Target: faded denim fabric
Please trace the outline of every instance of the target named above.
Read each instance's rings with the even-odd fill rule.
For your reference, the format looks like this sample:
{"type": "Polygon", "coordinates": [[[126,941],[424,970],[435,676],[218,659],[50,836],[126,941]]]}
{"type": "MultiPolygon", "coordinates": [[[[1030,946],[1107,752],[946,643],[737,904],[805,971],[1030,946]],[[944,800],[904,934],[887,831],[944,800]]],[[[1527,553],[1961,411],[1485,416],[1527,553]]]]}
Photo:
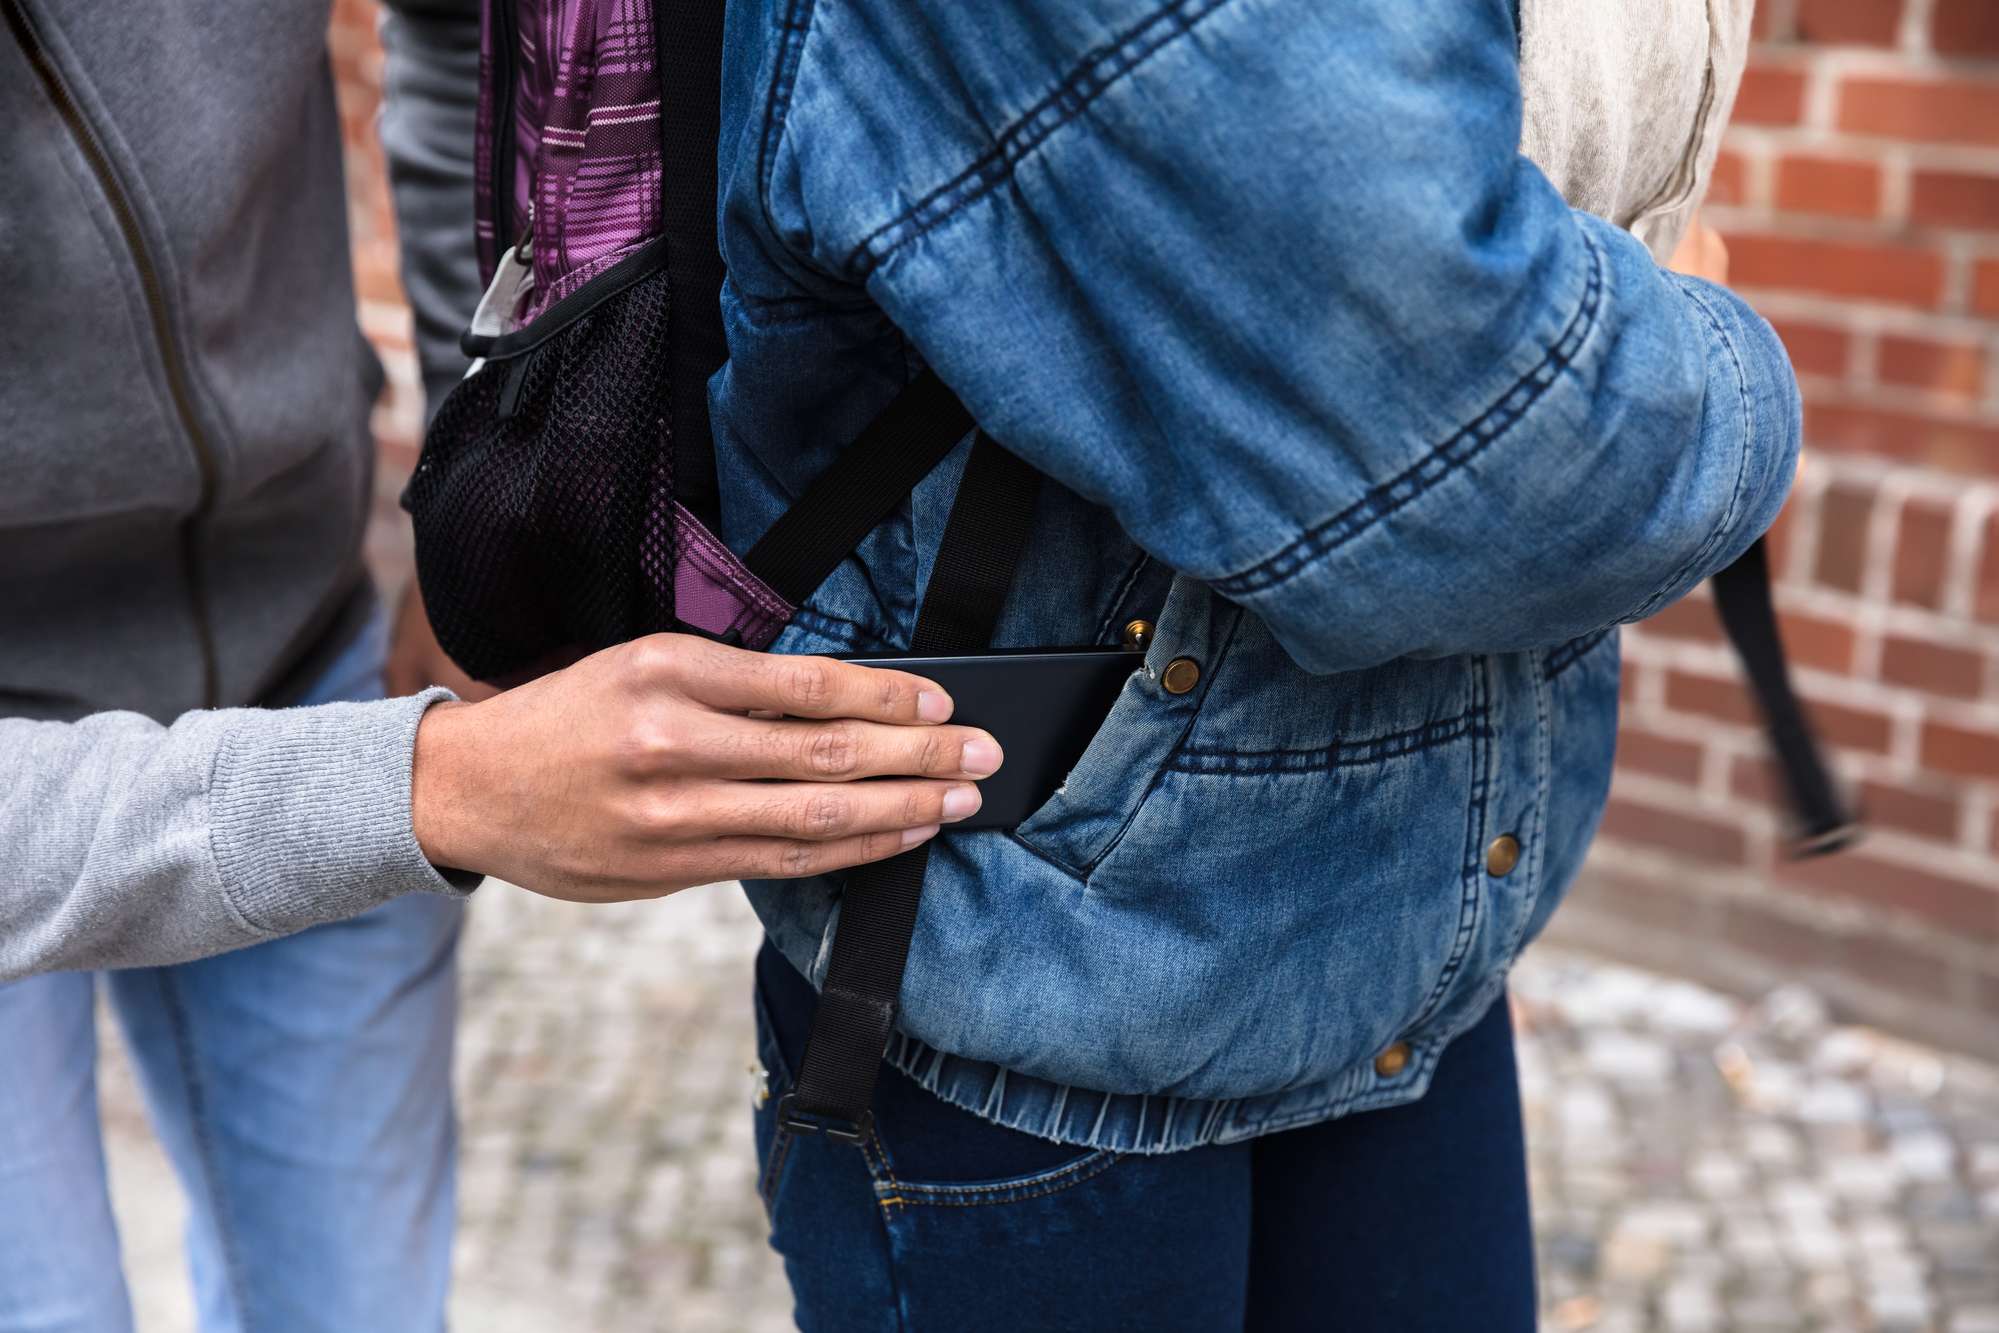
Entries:
{"type": "MultiPolygon", "coordinates": [[[[1077,1144],[1141,1153],[1230,1141],[1422,1096],[1441,1050],[1484,1011],[1578,868],[1608,787],[1617,702],[1617,624],[1655,612],[1738,555],[1774,518],[1795,464],[1800,408],[1786,355],[1768,326],[1726,290],[1664,273],[1631,235],[1577,210],[1523,157],[1515,27],[1505,0],[1412,6],[1389,0],[1120,0],[971,7],[741,0],[730,6],[721,159],[730,361],[711,386],[728,543],[744,550],[921,364],[933,365],[994,437],[1051,476],[997,641],[1006,646],[1110,642],[1134,616],[1158,622],[1147,672],[1134,676],[1064,788],[1014,833],[944,834],[933,852],[891,1060],[949,1101],[1011,1127],[1077,1144]],[[1180,656],[1202,668],[1191,693],[1167,694],[1158,672],[1180,656]],[[1484,849],[1503,833],[1523,847],[1510,874],[1488,874],[1484,849]],[[1373,1056],[1400,1039],[1413,1053],[1399,1073],[1377,1073],[1373,1056]]],[[[905,646],[957,476],[947,465],[827,583],[776,645],[794,653],[905,646]]],[[[774,943],[816,983],[837,921],[837,880],[750,886],[774,943]]]]}

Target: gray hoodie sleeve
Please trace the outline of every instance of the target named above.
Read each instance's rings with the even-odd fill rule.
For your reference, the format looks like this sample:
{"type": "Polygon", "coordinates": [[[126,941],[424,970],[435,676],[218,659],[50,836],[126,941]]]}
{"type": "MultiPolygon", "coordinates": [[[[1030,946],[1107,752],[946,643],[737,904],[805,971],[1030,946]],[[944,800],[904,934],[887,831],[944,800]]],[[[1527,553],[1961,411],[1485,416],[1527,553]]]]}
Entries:
{"type": "Polygon", "coordinates": [[[436,689],[409,698],[272,711],[241,709],[189,713],[167,727],[134,713],[102,713],[72,724],[0,719],[0,846],[7,854],[0,876],[0,981],[51,970],[161,964],[190,960],[353,915],[409,891],[461,893],[477,880],[449,881],[425,860],[411,830],[410,777],[415,730],[426,707],[450,693],[436,689]]]}

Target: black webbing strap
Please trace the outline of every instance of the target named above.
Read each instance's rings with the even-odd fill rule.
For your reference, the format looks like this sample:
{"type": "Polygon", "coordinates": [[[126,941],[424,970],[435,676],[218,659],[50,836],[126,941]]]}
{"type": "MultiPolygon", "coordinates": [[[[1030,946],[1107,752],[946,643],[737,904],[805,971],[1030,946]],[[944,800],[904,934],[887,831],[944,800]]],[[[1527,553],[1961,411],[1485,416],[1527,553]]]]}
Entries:
{"type": "MultiPolygon", "coordinates": [[[[795,1132],[818,1132],[858,1144],[871,1128],[873,1092],[896,1015],[901,983],[916,919],[929,851],[926,844],[891,859],[856,869],[848,879],[825,982],[795,1086],[779,1106],[779,1122],[795,1132]]],[[[982,434],[977,437],[945,529],[909,649],[914,656],[970,654],[987,648],[1027,537],[1040,475],[982,434]]]]}
{"type": "Polygon", "coordinates": [[[1720,618],[1743,663],[1762,714],[1799,825],[1792,851],[1800,857],[1835,852],[1855,841],[1861,827],[1847,809],[1833,781],[1801,703],[1790,681],[1774,606],[1765,540],[1759,538],[1737,561],[1712,579],[1720,618]]]}
{"type": "Polygon", "coordinates": [[[870,531],[887,518],[918,483],[947,456],[974,426],[970,415],[934,372],[926,370],[900,392],[807,488],[743,558],[746,567],[792,605],[802,605],[870,531]]]}
{"type": "Polygon", "coordinates": [[[654,44],[661,95],[662,178],[662,231],[666,241],[670,300],[668,337],[674,498],[711,526],[716,522],[719,505],[706,383],[728,355],[719,304],[724,268],[717,238],[717,165],[724,0],[655,0],[652,11],[654,44]]]}

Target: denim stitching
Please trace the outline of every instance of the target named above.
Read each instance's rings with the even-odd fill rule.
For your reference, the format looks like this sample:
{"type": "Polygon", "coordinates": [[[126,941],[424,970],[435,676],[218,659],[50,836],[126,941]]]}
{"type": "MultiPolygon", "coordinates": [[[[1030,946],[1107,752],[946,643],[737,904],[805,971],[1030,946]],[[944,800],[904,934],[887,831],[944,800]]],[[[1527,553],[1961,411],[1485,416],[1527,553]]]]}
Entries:
{"type": "Polygon", "coordinates": [[[766,98],[763,132],[759,142],[757,174],[760,207],[767,224],[771,221],[771,182],[774,175],[776,150],[787,124],[792,95],[802,58],[804,40],[810,29],[815,10],[815,0],[789,0],[779,26],[781,35],[775,70],[766,98]]]}
{"type": "Polygon", "coordinates": [[[1471,461],[1519,422],[1579,353],[1594,326],[1603,288],[1602,259],[1594,241],[1585,236],[1590,266],[1583,297],[1568,326],[1538,364],[1522,376],[1480,414],[1395,477],[1373,488],[1342,512],[1308,530],[1274,554],[1246,570],[1212,581],[1211,586],[1220,594],[1237,600],[1291,579],[1312,563],[1356,538],[1423,495],[1471,461]]]}
{"type": "Polygon", "coordinates": [[[1486,729],[1486,711],[1476,706],[1455,717],[1431,722],[1416,728],[1358,740],[1336,740],[1329,746],[1306,750],[1238,751],[1186,747],[1169,764],[1173,771],[1200,774],[1316,773],[1351,767],[1370,766],[1460,741],[1486,729]]]}
{"type": "Polygon", "coordinates": [[[1121,1159],[1119,1154],[1103,1148],[1087,1155],[1071,1165],[1015,1185],[975,1185],[952,1187],[909,1185],[891,1185],[897,1192],[878,1201],[883,1210],[899,1207],[929,1206],[952,1207],[997,1206],[1030,1201],[1062,1192],[1100,1176],[1121,1159]]]}
{"type": "Polygon", "coordinates": [[[1128,618],[1122,614],[1125,601],[1132,593],[1140,577],[1151,561],[1151,557],[1144,551],[1140,551],[1127,570],[1110,599],[1092,641],[1101,643],[1108,641],[1119,620],[1128,618]]]}
{"type": "MultiPolygon", "coordinates": [[[[1698,548],[1630,619],[1641,620],[1654,613],[1665,601],[1670,591],[1686,580],[1694,568],[1707,560],[1737,519],[1746,476],[1750,447],[1745,443],[1740,450],[1738,469],[1728,507],[1718,524],[1698,548]]],[[[1755,415],[1740,354],[1720,321],[1697,290],[1681,285],[1680,289],[1694,305],[1728,354],[1735,373],[1738,402],[1744,421],[1743,440],[1753,439],[1755,432],[1755,415]]]]}
{"type": "Polygon", "coordinates": [[[1527,891],[1528,900],[1508,935],[1504,955],[1508,965],[1518,956],[1527,924],[1540,897],[1546,844],[1548,840],[1546,812],[1552,798],[1553,739],[1552,710],[1552,676],[1546,672],[1545,666],[1535,683],[1536,730],[1533,737],[1535,764],[1535,802],[1527,821],[1529,829],[1525,841],[1523,863],[1514,871],[1527,891]]]}
{"type": "Polygon", "coordinates": [[[1605,627],[1559,646],[1546,656],[1543,666],[1543,679],[1550,681],[1556,679],[1608,639],[1614,627],[1605,627]]]}
{"type": "Polygon", "coordinates": [[[1059,128],[1077,117],[1116,83],[1226,4],[1229,0],[1172,0],[1111,41],[1088,52],[1055,88],[997,134],[993,143],[957,175],[866,236],[851,250],[846,264],[863,281],[896,250],[923,235],[1009,180],[1020,164],[1059,128]]]}
{"type": "Polygon", "coordinates": [[[1235,615],[1216,657],[1213,669],[1204,674],[1185,725],[1163,763],[1156,769],[1144,792],[1106,845],[1085,866],[1085,881],[1116,850],[1144,807],[1152,798],[1183,750],[1194,729],[1215,680],[1219,678],[1236,642],[1241,623],[1242,611],[1236,607],[1235,615]]]}
{"type": "MultiPolygon", "coordinates": [[[[1492,761],[1488,739],[1490,728],[1472,732],[1473,780],[1464,859],[1461,869],[1461,895],[1460,920],[1451,950],[1430,993],[1410,1027],[1415,1028],[1428,1021],[1438,1011],[1470,951],[1483,903],[1483,867],[1478,853],[1487,836],[1486,819],[1491,780],[1489,768],[1492,761]]],[[[1482,713],[1488,709],[1487,697],[1490,687],[1488,660],[1480,658],[1471,664],[1475,708],[1482,713]]]]}
{"type": "Polygon", "coordinates": [[[217,1171],[214,1145],[209,1122],[206,1093],[196,1064],[190,1025],[176,979],[169,968],[154,968],[163,1011],[172,1038],[196,1154],[204,1185],[209,1193],[224,1270],[239,1320],[250,1326],[250,1307],[229,1213],[228,1201],[217,1171]]]}

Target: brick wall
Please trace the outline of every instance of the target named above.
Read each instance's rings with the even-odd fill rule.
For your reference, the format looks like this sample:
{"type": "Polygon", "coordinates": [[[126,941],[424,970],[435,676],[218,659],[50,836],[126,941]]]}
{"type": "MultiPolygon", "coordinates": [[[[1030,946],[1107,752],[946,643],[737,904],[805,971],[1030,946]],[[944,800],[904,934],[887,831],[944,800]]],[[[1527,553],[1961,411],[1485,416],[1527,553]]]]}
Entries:
{"type": "MultiPolygon", "coordinates": [[[[1763,0],[1758,45],[1710,205],[1732,246],[1735,282],[1779,325],[1805,382],[1811,459],[1777,535],[1787,632],[1804,688],[1877,830],[1861,850],[1833,860],[1789,866],[1781,858],[1781,820],[1747,700],[1704,593],[1628,635],[1625,727],[1614,797],[1591,869],[1555,929],[1573,939],[1740,987],[1759,988],[1784,975],[1807,976],[1857,1016],[1996,1051],[1999,1044],[1999,763],[1999,0],[1763,0]]],[[[372,118],[380,72],[370,0],[336,0],[332,44],[347,116],[351,199],[364,325],[383,352],[393,385],[381,410],[383,515],[371,552],[391,583],[407,571],[407,531],[391,500],[414,455],[420,407],[372,118]]]]}
{"type": "Polygon", "coordinates": [[[394,224],[376,121],[381,92],[382,56],[376,33],[378,7],[375,0],[334,0],[329,40],[342,114],[350,227],[362,328],[372,341],[388,375],[388,385],[373,418],[380,456],[376,484],[376,519],[369,534],[368,555],[380,585],[392,596],[409,577],[412,566],[407,520],[395,501],[416,457],[422,431],[423,397],[413,351],[411,321],[399,279],[394,224]]]}
{"type": "Polygon", "coordinates": [[[1999,0],[1762,0],[1758,42],[1708,207],[1732,248],[1732,282],[1777,325],[1798,367],[1806,396],[1808,464],[1775,536],[1786,630],[1802,686],[1874,829],[1859,851],[1794,865],[1781,857],[1782,824],[1748,704],[1705,592],[1627,635],[1626,718],[1612,805],[1587,879],[1556,925],[1561,934],[1740,985],[1763,985],[1780,971],[1808,976],[1859,1017],[1999,1050],[1999,692],[1999,0]]]}

